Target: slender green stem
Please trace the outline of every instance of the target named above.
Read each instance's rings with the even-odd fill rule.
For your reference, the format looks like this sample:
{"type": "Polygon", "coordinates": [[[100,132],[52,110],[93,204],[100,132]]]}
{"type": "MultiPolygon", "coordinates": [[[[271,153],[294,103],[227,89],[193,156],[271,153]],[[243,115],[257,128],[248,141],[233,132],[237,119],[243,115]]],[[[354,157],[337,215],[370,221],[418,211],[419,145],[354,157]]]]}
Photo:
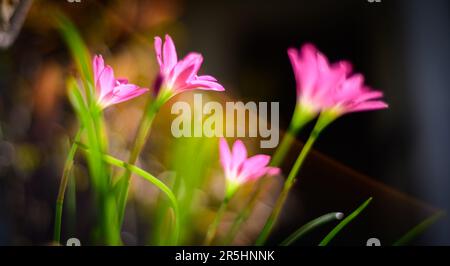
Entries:
{"type": "MultiPolygon", "coordinates": [[[[103,159],[106,163],[125,169],[137,175],[142,177],[154,185],[164,193],[168,198],[171,203],[175,216],[173,240],[174,245],[176,245],[178,241],[180,228],[179,210],[178,203],[175,196],[170,188],[161,181],[146,171],[134,165],[128,163],[116,158],[109,155],[104,154],[103,159]]],[[[87,148],[87,147],[79,143],[79,146],[87,152],[91,152],[87,148]]]]}
{"type": "Polygon", "coordinates": [[[204,245],[211,245],[213,241],[216,234],[217,229],[220,222],[227,208],[230,198],[231,197],[225,197],[215,217],[214,221],[210,225],[208,229],[204,243],[204,245]]]}
{"type": "Polygon", "coordinates": [[[341,220],[343,217],[343,213],[339,212],[333,212],[321,216],[313,220],[302,226],[292,234],[279,245],[284,246],[288,246],[292,244],[302,237],[303,236],[316,228],[322,225],[335,220],[341,220]]]}
{"type": "Polygon", "coordinates": [[[67,224],[68,234],[74,235],[75,234],[76,226],[76,222],[77,216],[76,218],[76,213],[77,185],[76,180],[73,169],[69,176],[69,181],[67,187],[65,199],[66,212],[67,218],[68,219],[67,224]]]}
{"type": "Polygon", "coordinates": [[[99,228],[101,231],[105,242],[109,245],[121,245],[120,228],[118,221],[118,213],[117,204],[112,186],[112,182],[109,168],[107,167],[102,159],[104,154],[106,154],[108,149],[108,143],[104,124],[102,108],[101,108],[96,104],[90,107],[90,114],[92,122],[92,128],[94,131],[95,144],[92,149],[95,163],[98,164],[99,174],[99,182],[100,186],[98,192],[99,192],[98,199],[100,208],[99,213],[100,221],[99,228]]]}
{"type": "Polygon", "coordinates": [[[258,245],[263,245],[266,241],[279,215],[286,200],[290,190],[295,182],[298,173],[305,159],[313,145],[315,141],[318,137],[320,133],[317,129],[317,123],[316,126],[313,130],[304,146],[288,176],[288,177],[284,184],[283,189],[280,195],[277,200],[273,209],[261,232],[258,237],[255,244],[258,245]]]}
{"type": "Polygon", "coordinates": [[[81,136],[83,129],[81,126],[76,135],[74,141],[70,149],[64,165],[62,176],[60,184],[57,198],[56,203],[55,215],[54,232],[54,241],[60,243],[61,230],[61,226],[63,206],[65,192],[67,187],[72,167],[75,154],[78,148],[78,142],[81,136]]]}
{"type": "MultiPolygon", "coordinates": [[[[147,141],[153,121],[161,105],[159,100],[154,101],[150,99],[146,107],[138,129],[134,144],[133,144],[128,162],[130,164],[135,164],[144,146],[147,141]]],[[[127,170],[124,175],[119,182],[120,185],[119,190],[118,199],[119,221],[119,225],[122,225],[125,211],[129,188],[131,177],[131,172],[127,170]]]]}
{"type": "MultiPolygon", "coordinates": [[[[155,212],[155,218],[153,219],[154,225],[153,229],[151,233],[151,237],[148,243],[160,246],[165,244],[169,240],[165,236],[163,228],[167,228],[166,222],[168,212],[170,204],[166,199],[162,197],[158,197],[156,204],[157,208],[155,212]]],[[[180,179],[177,174],[173,174],[169,179],[173,181],[167,185],[170,187],[180,203],[180,207],[182,211],[180,214],[181,215],[179,219],[181,220],[184,218],[182,213],[186,211],[183,207],[184,202],[180,201],[179,195],[180,179]]]]}
{"type": "Polygon", "coordinates": [[[310,111],[302,105],[297,104],[295,108],[294,113],[292,118],[288,129],[282,140],[281,144],[277,148],[272,158],[271,163],[272,166],[280,166],[283,162],[288,152],[291,147],[296,135],[302,130],[304,126],[310,122],[314,118],[316,114],[310,111]]]}
{"type": "Polygon", "coordinates": [[[145,112],[141,120],[134,144],[131,151],[129,159],[129,163],[136,161],[144,146],[147,140],[148,136],[150,132],[151,126],[156,114],[159,109],[159,105],[157,101],[150,100],[147,107],[145,108],[145,112]]]}
{"type": "Polygon", "coordinates": [[[282,141],[276,150],[272,158],[271,163],[272,166],[280,166],[289,150],[291,148],[292,144],[295,139],[295,134],[294,134],[289,131],[287,131],[282,140],[282,141]]]}
{"type": "Polygon", "coordinates": [[[320,131],[315,128],[314,128],[309,137],[307,141],[303,147],[289,174],[285,183],[285,187],[286,189],[290,189],[296,179],[296,177],[303,163],[310,151],[314,143],[317,139],[319,137],[320,131]]]}
{"type": "Polygon", "coordinates": [[[319,246],[327,246],[330,241],[349,223],[359,215],[368,205],[372,200],[372,197],[371,197],[367,200],[354,211],[338,224],[319,244],[319,246]]]}
{"type": "Polygon", "coordinates": [[[409,243],[428,228],[432,225],[443,216],[445,215],[445,211],[440,211],[423,221],[419,224],[414,227],[394,243],[393,246],[401,246],[405,245],[409,243]]]}

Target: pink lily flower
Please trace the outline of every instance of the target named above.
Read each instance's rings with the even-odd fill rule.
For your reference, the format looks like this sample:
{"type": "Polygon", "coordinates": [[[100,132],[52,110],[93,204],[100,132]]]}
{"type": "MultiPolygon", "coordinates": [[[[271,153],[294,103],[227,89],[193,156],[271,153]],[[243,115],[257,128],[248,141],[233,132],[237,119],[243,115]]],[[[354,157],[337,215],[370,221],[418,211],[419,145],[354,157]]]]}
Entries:
{"type": "Polygon", "coordinates": [[[149,90],[146,88],[141,88],[136,85],[128,83],[127,79],[120,78],[116,79],[112,67],[104,64],[104,61],[101,55],[95,55],[93,61],[93,67],[95,87],[97,102],[102,109],[106,108],[112,105],[126,101],[132,99],[141,95],[147,92],[149,90]]]}
{"type": "Polygon", "coordinates": [[[300,106],[307,109],[311,113],[316,114],[321,111],[331,111],[338,116],[346,113],[353,112],[370,110],[383,109],[389,107],[386,103],[380,100],[383,96],[382,92],[373,90],[364,85],[364,77],[360,74],[351,74],[352,70],[351,64],[347,61],[343,61],[330,65],[327,58],[321,53],[312,44],[304,44],[300,51],[293,48],[288,49],[288,54],[293,67],[297,86],[297,95],[300,106]]]}
{"type": "Polygon", "coordinates": [[[183,60],[178,60],[175,46],[170,36],[166,34],[165,38],[165,42],[163,43],[160,37],[155,37],[154,44],[157,60],[160,67],[160,74],[162,77],[162,82],[161,87],[164,92],[168,93],[169,97],[181,92],[195,89],[221,91],[225,91],[222,85],[218,83],[214,77],[207,75],[198,76],[198,72],[201,66],[203,59],[202,55],[197,53],[191,52],[183,60]]]}
{"type": "Polygon", "coordinates": [[[300,50],[293,48],[288,48],[288,53],[293,69],[296,81],[297,95],[297,101],[301,107],[306,108],[310,114],[318,114],[329,102],[330,93],[338,84],[344,80],[346,75],[351,71],[351,67],[350,63],[343,61],[336,64],[330,65],[327,58],[311,44],[304,44],[300,50]]]}
{"type": "Polygon", "coordinates": [[[247,158],[247,151],[242,141],[238,140],[233,144],[232,150],[231,152],[225,139],[221,138],[219,143],[220,159],[221,164],[224,171],[227,182],[227,194],[229,195],[234,193],[239,186],[250,181],[256,180],[266,175],[274,176],[280,173],[280,169],[275,167],[270,167],[268,166],[271,156],[260,154],[247,158]]]}

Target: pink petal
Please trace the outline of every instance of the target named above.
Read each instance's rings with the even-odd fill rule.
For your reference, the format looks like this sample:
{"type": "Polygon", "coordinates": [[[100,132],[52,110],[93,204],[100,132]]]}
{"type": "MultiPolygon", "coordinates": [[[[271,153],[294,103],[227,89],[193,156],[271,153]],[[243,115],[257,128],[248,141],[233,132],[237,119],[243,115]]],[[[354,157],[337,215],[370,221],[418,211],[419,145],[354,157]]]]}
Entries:
{"type": "Polygon", "coordinates": [[[104,61],[101,55],[95,55],[93,61],[93,65],[94,79],[94,83],[96,84],[100,75],[104,68],[104,61]]]}
{"type": "Polygon", "coordinates": [[[210,81],[196,79],[194,80],[193,80],[188,84],[178,89],[179,92],[189,90],[197,89],[204,90],[223,91],[225,90],[223,86],[220,84],[219,83],[210,81]]]}
{"type": "Polygon", "coordinates": [[[167,34],[166,33],[165,40],[163,47],[163,56],[165,71],[169,71],[174,67],[178,60],[177,59],[177,55],[175,46],[171,37],[167,34]]]}
{"type": "Polygon", "coordinates": [[[366,111],[382,109],[388,108],[388,106],[385,102],[381,101],[369,101],[367,102],[363,102],[356,105],[348,110],[348,112],[353,112],[366,111]]]}
{"type": "Polygon", "coordinates": [[[356,98],[355,101],[356,102],[362,102],[370,100],[378,99],[383,97],[383,93],[380,91],[372,91],[368,88],[365,88],[365,92],[361,93],[361,95],[356,98]]]}
{"type": "Polygon", "coordinates": [[[302,93],[309,93],[308,90],[313,90],[317,77],[318,77],[317,50],[313,45],[309,44],[305,44],[301,49],[300,59],[299,66],[299,74],[300,84],[302,89],[302,93]]]}
{"type": "Polygon", "coordinates": [[[299,55],[297,49],[293,48],[289,48],[287,53],[291,63],[293,70],[296,83],[297,91],[298,96],[300,96],[301,85],[299,71],[300,66],[299,65],[299,55]]]}
{"type": "Polygon", "coordinates": [[[342,70],[345,75],[346,76],[347,76],[351,73],[353,68],[352,64],[349,61],[343,60],[336,63],[333,66],[333,68],[338,68],[342,70]]]}
{"type": "Polygon", "coordinates": [[[132,94],[140,88],[136,85],[132,84],[122,84],[118,86],[116,86],[113,90],[113,95],[117,97],[125,97],[130,94],[132,94]]]}
{"type": "Polygon", "coordinates": [[[245,146],[241,140],[236,140],[234,144],[233,143],[232,154],[231,167],[233,171],[237,171],[241,166],[243,162],[247,159],[247,151],[245,146]]]}
{"type": "Polygon", "coordinates": [[[267,175],[273,176],[278,175],[281,173],[281,169],[276,167],[268,167],[266,168],[267,172],[267,175]]]}
{"type": "Polygon", "coordinates": [[[251,180],[256,180],[262,177],[267,175],[272,176],[277,175],[282,171],[278,168],[274,167],[263,167],[249,176],[248,178],[249,182],[251,180]]]}
{"type": "Polygon", "coordinates": [[[277,175],[282,171],[278,168],[274,167],[265,167],[263,168],[249,176],[249,180],[256,180],[262,177],[267,175],[272,176],[277,175]]]}
{"type": "Polygon", "coordinates": [[[364,78],[361,74],[355,74],[343,82],[341,87],[334,97],[336,97],[336,101],[342,102],[343,101],[352,101],[361,94],[361,86],[363,86],[364,78]]]}
{"type": "Polygon", "coordinates": [[[259,154],[260,155],[255,155],[247,159],[244,164],[243,169],[244,170],[250,170],[256,168],[264,168],[270,161],[270,157],[269,155],[259,154]]]}
{"type": "Polygon", "coordinates": [[[220,160],[222,167],[225,173],[225,176],[229,178],[231,165],[231,161],[232,159],[230,150],[228,145],[225,139],[224,138],[220,138],[219,144],[220,160]]]}
{"type": "Polygon", "coordinates": [[[108,105],[111,105],[120,103],[137,97],[149,91],[149,89],[145,88],[140,88],[137,86],[132,84],[128,84],[126,85],[121,85],[115,88],[113,92],[105,97],[106,100],[107,98],[108,105]]]}
{"type": "Polygon", "coordinates": [[[176,64],[171,73],[172,79],[174,79],[172,85],[176,87],[180,87],[190,82],[196,75],[202,63],[203,59],[201,55],[197,53],[190,53],[182,60],[176,64]]]}
{"type": "Polygon", "coordinates": [[[101,101],[104,96],[110,93],[113,89],[115,85],[115,81],[113,69],[109,66],[105,66],[102,72],[101,72],[97,82],[96,87],[98,95],[98,100],[101,101]]]}
{"type": "Polygon", "coordinates": [[[319,72],[325,72],[329,71],[330,67],[328,60],[325,55],[319,52],[316,52],[317,62],[317,68],[319,72]]]}
{"type": "Polygon", "coordinates": [[[262,176],[266,173],[266,169],[265,169],[270,160],[270,156],[266,155],[255,155],[246,160],[243,164],[241,168],[241,170],[238,174],[239,177],[241,182],[246,182],[253,179],[256,179],[262,176]]]}
{"type": "Polygon", "coordinates": [[[209,81],[217,82],[217,79],[215,77],[208,75],[203,75],[196,77],[200,80],[209,81]]]}
{"type": "Polygon", "coordinates": [[[117,78],[116,81],[116,86],[126,84],[128,84],[128,79],[124,78],[117,78]]]}
{"type": "Polygon", "coordinates": [[[154,47],[156,55],[157,61],[160,67],[163,67],[162,55],[161,50],[162,52],[162,42],[161,38],[157,36],[157,37],[154,38],[154,47]]]}

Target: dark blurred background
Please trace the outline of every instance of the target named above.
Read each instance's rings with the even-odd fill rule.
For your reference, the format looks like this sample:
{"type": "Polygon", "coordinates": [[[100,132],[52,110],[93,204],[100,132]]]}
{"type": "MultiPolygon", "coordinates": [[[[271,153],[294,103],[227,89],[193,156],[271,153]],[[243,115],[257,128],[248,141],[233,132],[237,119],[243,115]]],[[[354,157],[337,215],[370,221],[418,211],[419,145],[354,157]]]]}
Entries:
{"type": "MultiPolygon", "coordinates": [[[[449,2],[445,0],[382,0],[378,3],[365,0],[315,1],[286,0],[282,1],[232,1],[226,0],[206,1],[93,1],[81,0],[81,4],[62,1],[34,1],[22,30],[14,44],[6,49],[0,50],[0,244],[42,244],[51,239],[52,209],[60,172],[54,170],[61,166],[60,152],[64,144],[55,145],[56,140],[67,134],[73,118],[60,83],[65,72],[57,66],[68,65],[70,61],[64,46],[56,32],[45,21],[44,12],[48,6],[57,6],[74,19],[93,51],[121,55],[114,65],[127,62],[126,55],[139,54],[146,47],[147,57],[137,77],[151,85],[151,70],[154,64],[151,42],[154,35],[167,32],[174,36],[178,48],[182,54],[192,50],[201,52],[205,59],[202,71],[216,76],[233,96],[244,101],[280,101],[280,129],[286,129],[295,105],[295,84],[286,51],[287,47],[298,47],[307,41],[313,43],[332,60],[346,59],[352,61],[356,71],[364,74],[369,85],[383,91],[390,108],[382,111],[352,114],[339,119],[322,136],[316,146],[317,150],[354,169],[435,207],[450,210],[449,135],[450,98],[449,47],[449,2]]],[[[446,220],[433,227],[415,244],[427,245],[450,244],[450,224],[446,220]]],[[[308,135],[306,130],[298,139],[305,140],[308,135]]]]}

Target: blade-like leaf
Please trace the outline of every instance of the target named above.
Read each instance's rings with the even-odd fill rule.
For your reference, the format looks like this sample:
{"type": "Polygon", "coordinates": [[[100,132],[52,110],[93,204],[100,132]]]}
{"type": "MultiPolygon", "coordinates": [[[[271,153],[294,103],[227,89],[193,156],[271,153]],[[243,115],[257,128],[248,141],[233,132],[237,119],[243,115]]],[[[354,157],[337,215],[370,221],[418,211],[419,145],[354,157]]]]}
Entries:
{"type": "Polygon", "coordinates": [[[73,23],[64,15],[57,11],[55,11],[54,14],[55,23],[58,29],[66,44],[69,49],[73,59],[76,64],[78,72],[81,76],[86,92],[87,99],[89,104],[92,102],[93,88],[93,79],[91,65],[91,57],[89,51],[86,46],[84,42],[73,23]]]}
{"type": "Polygon", "coordinates": [[[302,226],[292,234],[279,245],[284,246],[288,246],[290,245],[299,239],[304,235],[318,227],[329,222],[337,220],[341,220],[343,217],[343,213],[339,212],[333,212],[321,216],[313,220],[302,226]]]}
{"type": "Polygon", "coordinates": [[[368,205],[372,200],[372,197],[371,197],[367,200],[361,205],[353,212],[338,224],[320,243],[319,246],[326,246],[343,228],[360,214],[368,205]]]}
{"type": "Polygon", "coordinates": [[[402,246],[407,244],[410,242],[415,238],[422,233],[438,220],[443,216],[445,215],[445,212],[441,211],[437,213],[428,218],[413,228],[409,231],[393,244],[393,246],[402,246]]]}

